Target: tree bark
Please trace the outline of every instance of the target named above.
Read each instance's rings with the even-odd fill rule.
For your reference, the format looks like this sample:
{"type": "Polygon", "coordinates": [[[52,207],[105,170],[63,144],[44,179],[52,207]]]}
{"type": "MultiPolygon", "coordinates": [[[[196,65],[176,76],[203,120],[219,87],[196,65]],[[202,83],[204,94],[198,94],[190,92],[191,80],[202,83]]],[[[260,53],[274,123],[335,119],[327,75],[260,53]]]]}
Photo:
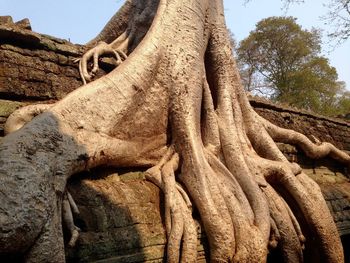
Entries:
{"type": "Polygon", "coordinates": [[[47,109],[17,131],[23,122],[34,117],[33,108],[26,108],[17,113],[6,126],[10,132],[0,147],[0,192],[3,202],[0,207],[0,254],[24,253],[28,262],[46,261],[51,257],[57,262],[65,261],[61,225],[61,209],[67,181],[73,174],[99,166],[147,167],[147,178],[163,190],[165,198],[165,224],[168,239],[167,258],[169,262],[196,262],[196,230],[192,215],[192,205],[199,211],[210,246],[210,261],[215,262],[265,262],[270,249],[281,250],[286,262],[303,262],[303,243],[314,239],[325,262],[344,262],[342,247],[336,227],[319,189],[314,182],[301,173],[300,167],[287,161],[273,140],[300,145],[311,156],[317,158],[328,155],[346,164],[350,164],[350,157],[329,144],[315,145],[305,137],[295,132],[278,128],[258,116],[251,107],[243,89],[231,49],[229,37],[225,24],[222,0],[129,0],[90,44],[97,44],[80,59],[81,74],[84,80],[91,81],[98,69],[98,57],[107,53],[115,56],[119,65],[111,73],[81,87],[47,109]],[[313,236],[304,238],[299,221],[305,221],[313,236]],[[93,59],[93,69],[88,71],[88,62],[93,59]],[[300,209],[303,214],[302,219],[295,216],[300,209]],[[50,246],[57,248],[58,252],[53,252],[50,246]]]}

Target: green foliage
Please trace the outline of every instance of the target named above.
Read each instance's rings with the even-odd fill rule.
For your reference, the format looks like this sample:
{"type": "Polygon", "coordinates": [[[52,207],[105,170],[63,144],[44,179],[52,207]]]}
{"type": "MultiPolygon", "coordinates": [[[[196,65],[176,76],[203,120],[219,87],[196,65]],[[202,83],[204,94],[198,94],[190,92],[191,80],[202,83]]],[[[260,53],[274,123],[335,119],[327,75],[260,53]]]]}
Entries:
{"type": "Polygon", "coordinates": [[[337,73],[335,68],[330,66],[328,60],[324,57],[320,56],[321,48],[320,32],[315,29],[309,30],[304,30],[296,23],[296,19],[292,17],[270,17],[259,22],[247,38],[240,42],[239,47],[237,51],[239,63],[245,65],[241,67],[241,71],[244,84],[247,90],[252,91],[257,91],[268,93],[273,100],[289,104],[296,107],[309,110],[326,115],[335,115],[344,113],[346,105],[340,111],[340,100],[343,106],[347,104],[342,97],[345,89],[343,83],[339,82],[337,73]]]}
{"type": "Polygon", "coordinates": [[[349,120],[350,120],[350,91],[343,89],[341,95],[338,99],[337,106],[338,111],[337,114],[349,120]]]}

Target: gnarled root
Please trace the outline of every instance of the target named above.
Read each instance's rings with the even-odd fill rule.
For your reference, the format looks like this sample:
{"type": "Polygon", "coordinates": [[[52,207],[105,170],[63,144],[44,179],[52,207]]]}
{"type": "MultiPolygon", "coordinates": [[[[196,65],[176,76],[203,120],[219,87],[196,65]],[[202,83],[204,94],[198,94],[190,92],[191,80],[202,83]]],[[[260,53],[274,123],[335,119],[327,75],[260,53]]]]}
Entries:
{"type": "Polygon", "coordinates": [[[173,147],[170,147],[160,163],[146,171],[146,178],[162,189],[165,197],[165,224],[168,241],[167,246],[167,256],[168,262],[179,262],[181,257],[181,262],[196,262],[197,256],[197,231],[195,223],[192,217],[192,206],[189,198],[180,184],[176,183],[175,177],[175,173],[179,165],[179,155],[175,152],[173,147]],[[180,254],[180,247],[182,247],[182,251],[180,254]]]}
{"type": "Polygon", "coordinates": [[[7,119],[4,127],[4,131],[5,135],[6,135],[15,131],[19,129],[32,120],[33,118],[47,110],[53,106],[53,104],[38,104],[34,105],[31,105],[20,108],[13,112],[7,119]]]}
{"type": "Polygon", "coordinates": [[[79,214],[79,210],[75,202],[72,197],[68,191],[66,191],[63,198],[62,205],[62,215],[63,223],[66,227],[70,234],[70,239],[68,243],[69,248],[70,247],[74,247],[79,237],[80,228],[76,226],[75,227],[73,215],[77,215],[79,214]]]}
{"type": "Polygon", "coordinates": [[[258,226],[254,222],[255,214],[254,209],[241,185],[225,166],[211,153],[208,153],[208,162],[215,172],[216,176],[216,181],[220,182],[220,191],[221,191],[229,210],[230,215],[233,222],[235,244],[233,262],[265,262],[267,251],[267,241],[260,231],[258,226]]]}
{"type": "MultiPolygon", "coordinates": [[[[343,262],[343,255],[341,242],[334,222],[319,188],[319,186],[303,173],[299,166],[288,161],[278,148],[275,142],[282,142],[297,145],[303,150],[312,158],[320,158],[328,155],[333,158],[345,164],[349,165],[350,161],[350,157],[345,153],[328,143],[320,144],[314,144],[302,134],[289,130],[280,128],[272,124],[256,114],[249,106],[246,106],[243,113],[246,120],[245,125],[248,137],[258,155],[264,158],[255,158],[255,163],[266,179],[279,193],[288,204],[287,211],[302,245],[305,241],[298,222],[304,222],[309,230],[308,234],[312,233],[319,249],[322,253],[322,257],[327,262],[343,262]],[[304,214],[303,218],[300,218],[300,213],[304,214]],[[299,213],[297,218],[293,215],[299,213]]],[[[241,100],[243,106],[246,102],[241,100]]],[[[306,244],[313,241],[309,239],[306,244]]]]}
{"type": "MultiPolygon", "coordinates": [[[[116,59],[116,65],[119,66],[123,61],[127,59],[127,55],[131,53],[141,41],[150,27],[156,12],[158,4],[158,1],[150,0],[144,1],[136,1],[131,5],[135,5],[133,9],[130,10],[129,4],[125,4],[124,8],[126,14],[121,14],[121,19],[128,15],[129,20],[125,29],[119,36],[115,36],[114,40],[110,42],[110,34],[115,33],[113,29],[113,24],[119,24],[118,19],[119,15],[115,17],[110,21],[110,25],[106,29],[109,33],[96,38],[98,40],[97,45],[89,50],[79,59],[75,60],[75,62],[79,62],[79,72],[84,85],[93,79],[99,69],[98,61],[100,57],[111,55],[116,59]],[[88,62],[92,59],[93,61],[93,66],[90,73],[88,69],[88,62]]],[[[94,40],[87,45],[89,46],[97,40],[94,40]]]]}
{"type": "Polygon", "coordinates": [[[290,144],[298,146],[304,151],[307,156],[313,159],[319,159],[328,156],[342,163],[349,165],[350,163],[350,156],[344,152],[340,150],[330,143],[326,142],[321,142],[318,140],[314,143],[304,135],[297,132],[293,130],[281,128],[264,119],[260,117],[259,118],[266,130],[270,135],[276,142],[281,142],[290,144]]]}
{"type": "MultiPolygon", "coordinates": [[[[272,237],[273,245],[278,241],[277,248],[281,250],[283,258],[286,262],[302,262],[305,239],[300,226],[299,221],[306,222],[307,228],[309,229],[308,234],[312,233],[316,236],[310,239],[316,239],[316,244],[322,252],[322,257],[328,262],[343,262],[342,248],[337,230],[329,211],[317,184],[304,174],[298,165],[288,162],[278,149],[269,136],[257,128],[249,134],[253,146],[262,156],[274,159],[274,161],[259,157],[251,153],[246,157],[246,161],[252,171],[258,171],[257,176],[257,181],[265,195],[269,205],[270,214],[273,220],[272,231],[273,236],[278,232],[279,240],[272,237]],[[304,216],[297,219],[294,214],[295,211],[301,211],[304,216]],[[257,141],[256,138],[260,138],[265,136],[266,139],[257,141]],[[259,183],[264,179],[269,184],[259,183]],[[279,194],[269,185],[271,184],[279,193],[279,194]],[[277,230],[273,228],[275,223],[277,230]]],[[[331,146],[327,151],[322,148],[323,151],[322,156],[328,153],[334,158],[346,163],[348,157],[342,152],[331,146]]],[[[312,147],[314,152],[319,145],[314,145],[310,143],[308,147],[312,147]]],[[[303,137],[295,133],[297,138],[303,138],[303,137]]]]}
{"type": "Polygon", "coordinates": [[[127,55],[120,49],[116,48],[116,49],[112,48],[112,46],[102,41],[100,42],[99,42],[97,46],[91,49],[84,54],[81,59],[77,59],[73,62],[79,62],[79,70],[80,76],[85,86],[87,83],[87,81],[91,81],[94,76],[95,76],[99,69],[99,62],[98,62],[100,57],[105,56],[112,55],[116,60],[116,62],[117,66],[121,64],[127,57],[127,55]],[[88,71],[88,62],[92,59],[93,61],[93,66],[91,72],[88,71]]]}
{"type": "Polygon", "coordinates": [[[272,232],[270,238],[270,245],[275,246],[282,251],[283,258],[284,262],[303,262],[302,245],[297,232],[291,218],[287,207],[280,196],[276,193],[274,189],[270,186],[264,187],[262,189],[269,203],[269,207],[271,216],[273,223],[271,228],[272,232]]]}
{"type": "MultiPolygon", "coordinates": [[[[276,202],[283,202],[279,204],[281,208],[285,202],[283,215],[288,217],[289,223],[284,225],[293,229],[293,235],[298,238],[301,246],[295,251],[299,251],[304,246],[305,238],[302,232],[298,220],[305,221],[308,229],[308,233],[313,233],[315,241],[327,262],[342,262],[342,249],[336,227],[318,185],[310,178],[301,172],[293,173],[293,165],[283,162],[260,159],[260,163],[264,168],[260,169],[265,171],[264,175],[267,181],[276,186],[278,191],[285,201],[280,200],[277,195],[270,191],[268,192],[264,189],[265,194],[274,194],[267,199],[276,202]],[[292,210],[301,211],[303,215],[303,218],[296,219],[292,210]]],[[[270,207],[270,211],[276,210],[270,207]]],[[[291,248],[290,243],[287,247],[291,248]]],[[[299,171],[296,168],[295,172],[299,171]]]]}

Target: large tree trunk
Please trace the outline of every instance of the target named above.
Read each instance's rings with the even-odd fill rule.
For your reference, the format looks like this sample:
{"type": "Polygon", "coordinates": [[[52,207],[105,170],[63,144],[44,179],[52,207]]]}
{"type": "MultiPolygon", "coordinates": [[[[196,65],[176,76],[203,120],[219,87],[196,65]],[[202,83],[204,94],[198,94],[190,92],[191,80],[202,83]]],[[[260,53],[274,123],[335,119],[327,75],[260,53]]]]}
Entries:
{"type": "Polygon", "coordinates": [[[165,224],[168,239],[167,258],[169,262],[196,261],[197,232],[192,216],[192,204],[199,211],[210,246],[210,259],[214,262],[266,262],[269,248],[280,250],[285,262],[303,262],[304,232],[308,234],[305,246],[317,246],[325,262],[343,262],[343,254],[339,235],[318,186],[302,173],[298,165],[288,162],[274,142],[286,142],[298,145],[311,157],[318,158],[328,155],[346,164],[350,164],[350,157],[329,144],[313,144],[304,135],[277,127],[257,115],[249,104],[242,86],[232,54],[229,37],[224,20],[222,0],[129,0],[90,45],[98,45],[86,53],[80,61],[82,79],[90,80],[98,69],[98,56],[111,53],[116,59],[119,66],[109,74],[77,89],[62,100],[51,106],[44,106],[43,113],[17,131],[19,121],[39,110],[32,107],[22,109],[9,119],[6,130],[14,132],[5,137],[0,149],[0,194],[2,202],[0,206],[0,254],[24,253],[28,262],[52,261],[63,262],[64,256],[61,223],[61,207],[67,181],[70,176],[81,171],[99,166],[147,167],[147,177],[164,191],[165,199],[165,224]],[[95,62],[92,72],[88,72],[87,63],[90,58],[95,62]]]}

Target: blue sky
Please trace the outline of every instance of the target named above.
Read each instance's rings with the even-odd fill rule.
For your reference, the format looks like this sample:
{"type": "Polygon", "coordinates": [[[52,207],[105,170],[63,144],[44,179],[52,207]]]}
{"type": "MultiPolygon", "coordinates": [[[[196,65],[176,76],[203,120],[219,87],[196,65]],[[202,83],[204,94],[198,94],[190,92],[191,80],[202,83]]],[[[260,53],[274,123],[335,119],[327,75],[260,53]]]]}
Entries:
{"type": "MultiPolygon", "coordinates": [[[[34,31],[70,40],[74,43],[85,43],[96,35],[110,18],[122,4],[125,0],[59,0],[1,0],[0,11],[0,15],[11,15],[15,21],[22,19],[26,17],[30,19],[34,31]]],[[[224,0],[227,25],[234,34],[236,39],[239,41],[247,37],[250,31],[254,29],[256,23],[262,19],[271,16],[289,15],[298,18],[297,22],[305,29],[310,29],[316,27],[324,29],[324,36],[328,29],[319,18],[328,11],[322,4],[328,2],[325,0],[306,0],[305,4],[291,6],[288,11],[282,10],[283,2],[280,0],[253,0],[244,6],[244,0],[224,0]]],[[[346,43],[332,51],[332,49],[326,43],[328,39],[324,39],[324,55],[330,59],[330,64],[336,68],[339,76],[339,80],[346,81],[348,90],[350,88],[350,38],[346,43]]]]}

